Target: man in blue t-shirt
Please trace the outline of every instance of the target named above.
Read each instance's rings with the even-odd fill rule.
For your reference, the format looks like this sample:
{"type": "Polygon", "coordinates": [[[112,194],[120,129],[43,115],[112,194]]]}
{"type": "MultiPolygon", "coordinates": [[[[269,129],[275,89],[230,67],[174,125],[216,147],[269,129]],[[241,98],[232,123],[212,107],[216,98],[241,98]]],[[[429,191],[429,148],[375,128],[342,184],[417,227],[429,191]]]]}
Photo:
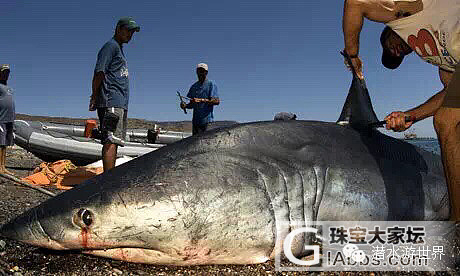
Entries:
{"type": "Polygon", "coordinates": [[[217,90],[217,87],[213,81],[207,79],[208,69],[208,65],[204,63],[199,63],[197,66],[196,71],[198,79],[191,87],[187,95],[190,100],[189,104],[181,103],[181,108],[184,109],[186,108],[193,109],[192,130],[193,135],[204,132],[208,127],[209,123],[214,122],[213,111],[213,106],[219,104],[220,102],[217,90]]]}
{"type": "Polygon", "coordinates": [[[89,106],[89,111],[97,110],[100,123],[100,128],[102,136],[101,141],[103,145],[102,152],[102,156],[104,172],[114,167],[117,154],[117,145],[124,146],[126,134],[127,115],[129,96],[129,76],[127,62],[123,50],[122,44],[130,41],[134,33],[140,31],[140,26],[130,17],[122,17],[117,23],[114,37],[102,46],[98,54],[92,82],[92,93],[89,106]]]}
{"type": "Polygon", "coordinates": [[[6,169],[6,148],[13,145],[13,125],[15,118],[15,106],[13,98],[13,90],[7,86],[7,82],[9,77],[10,72],[10,68],[9,64],[2,64],[0,67],[0,173],[13,174],[6,169]]]}

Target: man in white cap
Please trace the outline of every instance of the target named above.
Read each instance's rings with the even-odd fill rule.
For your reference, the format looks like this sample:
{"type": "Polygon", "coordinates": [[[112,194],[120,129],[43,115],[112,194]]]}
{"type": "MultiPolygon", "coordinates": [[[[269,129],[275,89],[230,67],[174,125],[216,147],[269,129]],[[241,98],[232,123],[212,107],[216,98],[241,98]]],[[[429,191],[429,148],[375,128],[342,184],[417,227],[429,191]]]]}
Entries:
{"type": "Polygon", "coordinates": [[[207,130],[209,123],[214,122],[213,110],[213,106],[219,104],[220,102],[217,90],[217,87],[213,81],[207,79],[208,69],[208,65],[204,63],[199,63],[196,68],[196,70],[198,81],[191,86],[187,95],[190,100],[189,104],[181,103],[181,108],[184,109],[186,108],[193,109],[192,130],[193,135],[204,132],[207,130]]]}
{"type": "Polygon", "coordinates": [[[13,90],[7,86],[7,82],[9,77],[10,72],[10,68],[9,64],[2,64],[0,67],[0,173],[13,174],[6,170],[6,148],[13,145],[13,125],[15,118],[15,106],[13,98],[13,90]]]}
{"type": "Polygon", "coordinates": [[[100,50],[97,57],[92,84],[92,94],[90,98],[89,111],[97,111],[100,123],[100,127],[102,135],[101,143],[103,144],[102,152],[102,156],[104,171],[111,169],[115,166],[118,146],[124,146],[126,133],[127,117],[129,94],[129,76],[127,64],[122,45],[130,41],[134,33],[140,31],[140,26],[130,17],[121,17],[117,23],[115,31],[114,37],[106,43],[100,50]]]}

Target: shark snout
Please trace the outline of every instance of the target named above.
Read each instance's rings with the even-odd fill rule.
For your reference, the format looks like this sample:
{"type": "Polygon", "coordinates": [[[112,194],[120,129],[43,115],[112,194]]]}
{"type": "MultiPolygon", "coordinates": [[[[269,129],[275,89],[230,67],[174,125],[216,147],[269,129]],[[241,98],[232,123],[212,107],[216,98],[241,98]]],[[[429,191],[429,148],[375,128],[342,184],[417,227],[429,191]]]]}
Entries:
{"type": "Polygon", "coordinates": [[[37,246],[42,247],[53,249],[63,249],[62,246],[52,240],[44,230],[38,218],[36,209],[33,209],[8,222],[0,227],[0,236],[4,238],[10,239],[37,246]]]}

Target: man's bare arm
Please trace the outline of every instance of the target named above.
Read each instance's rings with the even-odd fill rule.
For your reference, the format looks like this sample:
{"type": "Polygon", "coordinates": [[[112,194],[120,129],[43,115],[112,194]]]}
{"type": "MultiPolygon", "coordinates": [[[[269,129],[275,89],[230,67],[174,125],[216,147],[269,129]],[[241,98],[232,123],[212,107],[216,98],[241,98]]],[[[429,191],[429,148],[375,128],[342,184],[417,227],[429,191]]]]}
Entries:
{"type": "Polygon", "coordinates": [[[392,0],[345,0],[344,5],[344,11],[342,24],[344,37],[345,47],[346,52],[351,56],[358,55],[359,51],[359,36],[363,25],[364,17],[372,21],[385,23],[397,18],[396,6],[392,0]]]}
{"type": "Polygon", "coordinates": [[[209,101],[209,104],[214,105],[219,105],[220,101],[219,98],[212,97],[209,101]]]}
{"type": "Polygon", "coordinates": [[[344,5],[343,21],[342,24],[345,47],[345,52],[350,56],[352,64],[359,78],[363,79],[362,66],[362,62],[358,55],[359,53],[360,33],[362,29],[364,18],[378,22],[387,22],[394,18],[394,2],[391,0],[345,0],[344,5]]]}
{"type": "Polygon", "coordinates": [[[95,73],[94,74],[92,82],[92,94],[90,99],[89,110],[89,111],[93,111],[96,109],[95,104],[100,92],[100,90],[102,83],[105,78],[105,76],[104,72],[100,71],[95,73]]]}
{"type": "Polygon", "coordinates": [[[433,116],[436,112],[441,106],[443,102],[446,93],[446,89],[449,82],[453,74],[454,73],[439,68],[439,76],[441,81],[443,85],[443,89],[436,94],[430,98],[424,103],[417,107],[405,112],[415,116],[417,121],[422,120],[428,117],[433,116]]]}
{"type": "Polygon", "coordinates": [[[430,98],[425,102],[417,107],[404,112],[397,111],[393,112],[384,118],[387,122],[386,128],[391,129],[397,131],[403,131],[410,127],[414,122],[422,120],[428,117],[433,116],[436,112],[441,106],[443,102],[446,93],[446,89],[449,82],[453,74],[453,73],[440,69],[439,68],[439,73],[440,79],[443,84],[444,88],[440,91],[430,98]],[[406,116],[410,116],[416,120],[410,122],[406,122],[405,119],[406,116]]]}
{"type": "Polygon", "coordinates": [[[202,98],[195,98],[191,101],[193,102],[197,102],[195,103],[202,102],[207,103],[211,105],[219,105],[220,101],[219,98],[211,97],[210,99],[202,98]]]}

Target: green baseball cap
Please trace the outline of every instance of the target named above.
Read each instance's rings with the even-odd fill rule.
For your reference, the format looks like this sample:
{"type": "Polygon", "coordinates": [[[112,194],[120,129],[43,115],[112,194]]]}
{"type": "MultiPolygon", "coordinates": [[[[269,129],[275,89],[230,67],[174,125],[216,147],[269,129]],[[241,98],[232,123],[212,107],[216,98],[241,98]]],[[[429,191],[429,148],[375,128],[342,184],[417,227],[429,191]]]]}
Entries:
{"type": "Polygon", "coordinates": [[[117,24],[117,27],[125,27],[129,30],[133,30],[133,29],[137,32],[141,31],[140,30],[140,26],[136,23],[132,17],[124,17],[120,18],[117,24]]]}

